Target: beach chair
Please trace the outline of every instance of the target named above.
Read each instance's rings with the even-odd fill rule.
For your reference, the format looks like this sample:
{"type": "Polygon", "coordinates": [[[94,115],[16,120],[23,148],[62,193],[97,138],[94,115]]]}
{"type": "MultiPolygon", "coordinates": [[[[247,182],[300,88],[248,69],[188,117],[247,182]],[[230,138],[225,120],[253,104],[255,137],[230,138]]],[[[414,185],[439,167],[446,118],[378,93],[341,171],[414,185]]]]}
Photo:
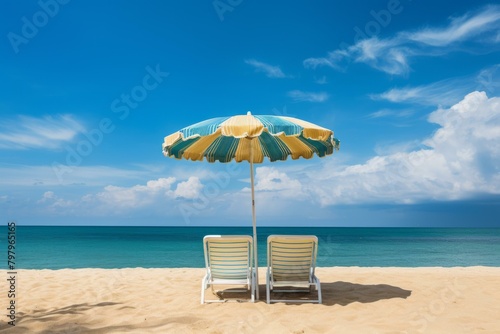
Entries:
{"type": "Polygon", "coordinates": [[[201,295],[201,303],[218,302],[224,302],[228,299],[222,299],[219,292],[219,300],[205,300],[205,292],[209,285],[212,289],[213,294],[217,294],[214,290],[215,285],[223,286],[234,285],[246,285],[246,289],[226,289],[221,293],[244,292],[250,291],[251,298],[251,302],[255,302],[255,271],[253,265],[253,239],[251,236],[233,235],[224,236],[218,235],[208,235],[203,238],[206,273],[202,280],[201,295]]]}
{"type": "Polygon", "coordinates": [[[315,268],[317,255],[318,241],[317,236],[301,235],[270,235],[267,241],[268,246],[267,250],[268,264],[266,278],[266,291],[267,303],[276,302],[313,302],[322,303],[321,288],[319,279],[315,275],[315,268]],[[305,299],[271,299],[272,292],[289,293],[310,292],[313,287],[317,290],[318,299],[303,298],[305,299]]]}

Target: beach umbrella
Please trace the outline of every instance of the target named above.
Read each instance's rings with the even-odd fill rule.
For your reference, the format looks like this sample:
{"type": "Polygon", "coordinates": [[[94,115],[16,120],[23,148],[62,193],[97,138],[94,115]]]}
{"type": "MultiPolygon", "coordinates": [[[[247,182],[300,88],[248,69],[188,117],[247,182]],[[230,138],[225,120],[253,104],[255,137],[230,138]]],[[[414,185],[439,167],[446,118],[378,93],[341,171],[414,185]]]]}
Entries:
{"type": "MultiPolygon", "coordinates": [[[[271,162],[286,160],[289,156],[293,159],[303,158],[310,159],[315,154],[320,157],[332,154],[335,149],[339,149],[340,142],[333,136],[333,131],[300,119],[282,116],[262,115],[252,115],[249,111],[246,115],[240,115],[229,117],[221,117],[209,119],[186,127],[172,134],[165,137],[162,147],[165,156],[196,161],[221,162],[223,163],[233,161],[239,162],[248,161],[250,165],[252,218],[256,272],[258,268],[254,181],[254,163],[262,163],[266,156],[271,162]]],[[[258,284],[258,271],[256,278],[258,284]]],[[[258,297],[258,288],[256,292],[258,297]]]]}

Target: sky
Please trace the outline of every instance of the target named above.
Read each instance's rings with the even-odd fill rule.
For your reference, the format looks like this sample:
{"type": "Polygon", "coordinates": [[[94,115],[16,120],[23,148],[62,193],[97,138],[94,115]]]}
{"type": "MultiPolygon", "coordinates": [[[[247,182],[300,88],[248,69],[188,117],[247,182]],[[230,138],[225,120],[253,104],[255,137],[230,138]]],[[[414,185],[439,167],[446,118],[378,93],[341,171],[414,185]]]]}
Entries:
{"type": "Polygon", "coordinates": [[[28,1],[6,0],[0,13],[0,132],[0,214],[5,223],[12,220],[25,225],[58,225],[251,226],[250,164],[193,162],[163,157],[161,149],[164,137],[186,126],[210,118],[243,114],[295,116],[332,130],[341,143],[340,150],[327,157],[258,164],[255,170],[256,208],[258,226],[427,226],[500,227],[500,4],[490,1],[421,0],[281,1],[216,0],[200,1],[101,1],[51,0],[28,1]]]}

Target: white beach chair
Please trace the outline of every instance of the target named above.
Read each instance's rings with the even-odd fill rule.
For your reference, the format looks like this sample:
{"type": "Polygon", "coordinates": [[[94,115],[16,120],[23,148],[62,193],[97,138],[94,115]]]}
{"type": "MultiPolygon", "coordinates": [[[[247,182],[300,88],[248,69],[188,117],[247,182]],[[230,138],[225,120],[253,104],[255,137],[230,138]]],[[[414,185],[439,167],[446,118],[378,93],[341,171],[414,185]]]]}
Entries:
{"type": "Polygon", "coordinates": [[[318,241],[317,236],[299,235],[295,236],[291,235],[272,235],[268,237],[268,246],[267,250],[268,264],[266,278],[266,291],[267,303],[276,302],[313,302],[322,303],[321,288],[319,279],[315,275],[315,268],[317,255],[318,241]],[[298,299],[294,300],[284,299],[271,299],[271,293],[276,292],[280,292],[284,293],[291,292],[295,293],[300,292],[310,292],[313,286],[317,291],[318,299],[298,299]]]}
{"type": "Polygon", "coordinates": [[[201,303],[210,302],[225,302],[225,299],[213,300],[205,300],[205,291],[210,285],[215,295],[214,285],[246,285],[246,289],[232,289],[224,290],[224,292],[245,292],[249,290],[251,295],[250,301],[255,303],[255,271],[253,267],[253,239],[251,236],[233,235],[224,236],[218,235],[208,235],[203,238],[206,273],[202,280],[201,295],[201,303]]]}

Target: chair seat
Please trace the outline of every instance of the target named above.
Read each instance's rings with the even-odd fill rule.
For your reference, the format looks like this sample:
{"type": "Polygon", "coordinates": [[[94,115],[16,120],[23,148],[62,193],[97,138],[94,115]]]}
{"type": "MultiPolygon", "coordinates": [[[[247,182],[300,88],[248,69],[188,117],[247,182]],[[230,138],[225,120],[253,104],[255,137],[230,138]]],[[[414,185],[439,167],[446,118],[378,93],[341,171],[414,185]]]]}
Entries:
{"type": "Polygon", "coordinates": [[[201,303],[210,302],[221,302],[221,300],[205,300],[205,290],[210,286],[214,294],[214,285],[242,285],[247,286],[245,290],[228,289],[227,292],[245,291],[250,291],[250,301],[255,302],[255,271],[253,267],[253,238],[250,236],[234,235],[230,236],[212,235],[208,235],[203,238],[206,273],[202,280],[201,295],[201,303]]]}
{"type": "Polygon", "coordinates": [[[316,284],[314,283],[308,283],[293,281],[281,281],[279,282],[275,282],[273,283],[273,287],[298,287],[309,288],[312,284],[316,284]]]}
{"type": "Polygon", "coordinates": [[[286,302],[313,302],[322,303],[321,288],[320,281],[315,275],[315,268],[317,255],[318,241],[317,236],[297,235],[272,235],[268,237],[268,265],[266,279],[266,291],[267,303],[283,301],[286,302]],[[309,300],[303,299],[294,300],[286,299],[272,299],[270,294],[274,291],[279,292],[309,292],[312,286],[318,293],[318,298],[309,300]],[[276,287],[281,288],[289,288],[282,290],[275,290],[276,287]],[[297,290],[298,287],[303,290],[297,290]]]}
{"type": "Polygon", "coordinates": [[[211,284],[224,285],[245,285],[250,283],[249,280],[245,279],[238,280],[224,279],[213,279],[211,282],[211,284]]]}

